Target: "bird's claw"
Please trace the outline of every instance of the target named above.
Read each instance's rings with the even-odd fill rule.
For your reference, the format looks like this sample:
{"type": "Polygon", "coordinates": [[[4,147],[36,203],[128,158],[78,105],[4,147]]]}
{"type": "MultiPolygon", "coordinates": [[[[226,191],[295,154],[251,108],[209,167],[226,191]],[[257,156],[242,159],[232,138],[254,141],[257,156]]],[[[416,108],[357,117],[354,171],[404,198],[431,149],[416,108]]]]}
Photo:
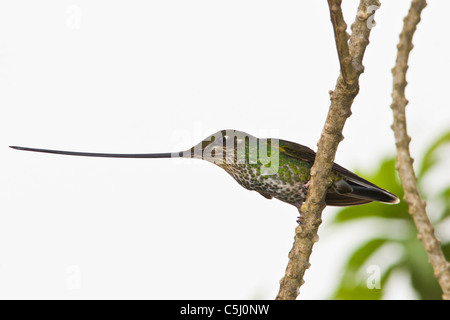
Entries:
{"type": "Polygon", "coordinates": [[[310,185],[311,181],[309,179],[306,184],[305,183],[303,187],[306,189],[308,189],[310,185]]]}
{"type": "Polygon", "coordinates": [[[299,212],[300,215],[297,218],[296,222],[300,225],[303,223],[304,218],[302,214],[301,205],[297,206],[297,208],[299,212]]]}

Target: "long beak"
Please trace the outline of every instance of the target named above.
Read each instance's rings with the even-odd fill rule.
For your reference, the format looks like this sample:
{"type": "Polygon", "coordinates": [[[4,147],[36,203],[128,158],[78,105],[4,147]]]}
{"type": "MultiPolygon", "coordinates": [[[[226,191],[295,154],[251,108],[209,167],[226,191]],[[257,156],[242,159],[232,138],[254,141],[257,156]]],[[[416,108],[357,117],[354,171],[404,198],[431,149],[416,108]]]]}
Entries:
{"type": "Polygon", "coordinates": [[[178,157],[182,157],[183,152],[164,153],[142,154],[125,154],[103,153],[76,152],[70,151],[53,150],[45,149],[41,149],[24,147],[16,146],[11,146],[9,147],[17,150],[47,153],[65,155],[77,156],[98,157],[121,158],[165,158],[178,157]]]}

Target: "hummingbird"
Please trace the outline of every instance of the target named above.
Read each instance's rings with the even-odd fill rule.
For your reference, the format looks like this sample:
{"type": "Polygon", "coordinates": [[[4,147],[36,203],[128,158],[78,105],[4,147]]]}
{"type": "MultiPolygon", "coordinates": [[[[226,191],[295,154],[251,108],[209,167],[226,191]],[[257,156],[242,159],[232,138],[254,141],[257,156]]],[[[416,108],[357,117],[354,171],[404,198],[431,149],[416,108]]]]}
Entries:
{"type": "MultiPolygon", "coordinates": [[[[310,181],[310,171],[315,159],[316,153],[311,149],[300,144],[284,140],[271,138],[257,138],[247,133],[236,130],[221,130],[209,136],[193,147],[184,151],[160,153],[140,154],[94,153],[42,149],[14,146],[9,146],[18,150],[76,156],[122,158],[191,158],[205,160],[214,164],[223,169],[237,181],[245,189],[255,191],[268,199],[274,198],[295,206],[301,214],[301,206],[306,198],[310,181]]],[[[349,206],[366,204],[375,201],[390,204],[399,203],[398,197],[390,192],[381,188],[339,165],[334,162],[331,174],[331,184],[327,191],[325,201],[327,206],[349,206]]]]}

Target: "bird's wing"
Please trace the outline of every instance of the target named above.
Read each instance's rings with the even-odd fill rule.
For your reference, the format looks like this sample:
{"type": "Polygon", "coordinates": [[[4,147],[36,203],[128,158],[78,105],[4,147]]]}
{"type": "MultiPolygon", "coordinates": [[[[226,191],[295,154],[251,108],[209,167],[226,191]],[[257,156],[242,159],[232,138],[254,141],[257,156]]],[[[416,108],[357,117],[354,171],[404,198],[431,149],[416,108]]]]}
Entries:
{"type": "Polygon", "coordinates": [[[279,140],[279,147],[280,151],[284,153],[286,155],[291,157],[308,163],[312,166],[314,162],[316,153],[311,149],[305,146],[292,142],[284,140],[279,140]]]}
{"type": "MultiPolygon", "coordinates": [[[[399,201],[395,195],[386,190],[381,188],[339,165],[334,162],[332,169],[335,172],[343,176],[351,187],[350,192],[344,194],[334,193],[328,193],[326,201],[327,205],[335,205],[339,206],[356,205],[367,203],[373,201],[377,201],[387,203],[398,203],[399,201]]],[[[283,140],[279,141],[280,150],[289,156],[308,163],[312,166],[314,162],[316,153],[311,149],[305,146],[296,143],[283,140]]]]}
{"type": "MultiPolygon", "coordinates": [[[[303,161],[313,165],[315,159],[316,153],[311,149],[307,147],[290,141],[280,140],[280,151],[283,151],[287,155],[292,157],[303,161]]],[[[377,186],[366,180],[360,177],[354,173],[343,167],[335,163],[334,162],[332,170],[337,172],[348,179],[366,187],[373,187],[378,188],[377,186]]]]}

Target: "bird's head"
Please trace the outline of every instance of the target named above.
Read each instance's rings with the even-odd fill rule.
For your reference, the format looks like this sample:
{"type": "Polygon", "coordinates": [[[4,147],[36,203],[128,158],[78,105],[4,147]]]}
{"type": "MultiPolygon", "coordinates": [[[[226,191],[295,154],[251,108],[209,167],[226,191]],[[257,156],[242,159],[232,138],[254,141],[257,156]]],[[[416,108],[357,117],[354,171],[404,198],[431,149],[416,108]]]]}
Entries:
{"type": "Polygon", "coordinates": [[[257,142],[257,138],[247,133],[235,130],[221,130],[209,136],[187,151],[192,158],[202,159],[219,165],[236,163],[239,158],[245,157],[246,150],[246,142],[248,146],[253,141],[257,142]]]}

